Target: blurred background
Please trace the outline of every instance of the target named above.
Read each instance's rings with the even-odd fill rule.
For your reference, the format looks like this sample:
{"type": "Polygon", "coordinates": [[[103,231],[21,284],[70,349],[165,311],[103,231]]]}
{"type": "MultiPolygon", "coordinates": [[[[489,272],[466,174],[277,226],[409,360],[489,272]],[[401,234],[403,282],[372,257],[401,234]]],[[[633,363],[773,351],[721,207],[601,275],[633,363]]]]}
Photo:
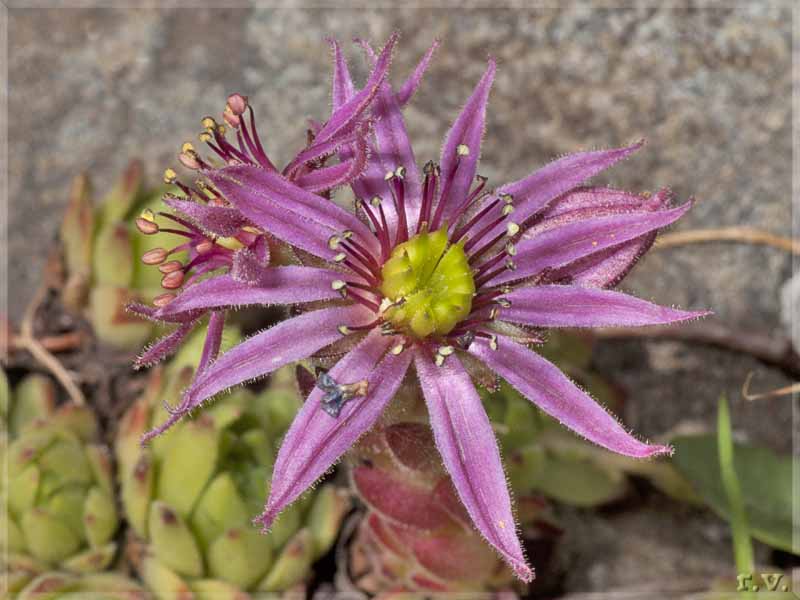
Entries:
{"type": "MultiPolygon", "coordinates": [[[[443,42],[405,118],[419,162],[437,158],[442,137],[492,55],[499,63],[489,109],[480,172],[496,184],[520,177],[560,155],[573,151],[618,146],[646,137],[644,149],[597,181],[638,192],[670,187],[680,202],[694,196],[698,204],[672,231],[748,226],[790,239],[799,222],[792,200],[792,3],[764,0],[754,2],[686,3],[561,3],[535,8],[484,8],[444,3],[428,7],[307,7],[286,2],[280,7],[163,2],[158,7],[28,8],[13,2],[8,11],[9,66],[8,315],[14,328],[35,293],[66,208],[72,177],[88,170],[98,196],[108,189],[132,157],[142,159],[147,179],[156,185],[165,167],[174,166],[181,142],[196,139],[202,116],[220,114],[229,92],[249,95],[268,154],[283,163],[303,147],[306,119],[324,117],[329,109],[330,57],[326,35],[343,41],[359,84],[366,74],[360,51],[348,42],[356,36],[380,45],[395,29],[403,35],[391,69],[396,82],[406,75],[435,37],[443,42]]],[[[728,394],[737,436],[784,454],[792,449],[792,396],[746,402],[740,392],[748,372],[757,391],[787,387],[798,375],[779,360],[794,318],[788,283],[793,274],[792,253],[762,243],[714,242],[655,248],[634,270],[621,289],[660,303],[714,311],[715,334],[730,350],[690,339],[600,339],[593,350],[594,367],[612,378],[626,392],[622,418],[635,432],[652,439],[685,428],[715,429],[718,396],[728,394]]],[[[561,512],[564,591],[574,593],[659,586],[678,577],[712,577],[731,568],[728,525],[705,511],[676,505],[660,496],[647,494],[598,512],[565,507],[561,512]]]]}

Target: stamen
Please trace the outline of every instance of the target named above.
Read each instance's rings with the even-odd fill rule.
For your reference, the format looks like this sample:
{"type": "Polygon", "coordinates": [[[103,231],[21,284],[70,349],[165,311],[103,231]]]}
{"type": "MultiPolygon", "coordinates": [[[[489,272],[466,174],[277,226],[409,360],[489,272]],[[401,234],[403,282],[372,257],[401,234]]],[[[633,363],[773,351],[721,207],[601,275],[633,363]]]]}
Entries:
{"type": "Polygon", "coordinates": [[[430,160],[424,167],[425,178],[423,188],[422,201],[416,233],[420,233],[424,224],[430,223],[431,212],[433,199],[438,185],[438,167],[430,160]]]}
{"type": "Polygon", "coordinates": [[[165,306],[171,302],[177,296],[173,293],[166,293],[156,296],[153,300],[153,305],[160,308],[165,306]]]}
{"type": "Polygon", "coordinates": [[[155,234],[159,232],[159,227],[157,223],[153,220],[142,216],[136,218],[135,223],[137,228],[142,234],[147,235],[151,235],[155,234]]]}
{"type": "Polygon", "coordinates": [[[408,240],[407,216],[405,210],[405,185],[403,179],[405,172],[405,168],[400,166],[393,172],[391,171],[386,174],[385,179],[388,183],[398,217],[395,244],[399,244],[408,240]]]}
{"type": "Polygon", "coordinates": [[[165,275],[162,279],[161,284],[163,288],[172,290],[180,288],[183,282],[184,278],[184,274],[182,270],[178,270],[169,273],[165,275]]]}
{"type": "Polygon", "coordinates": [[[379,310],[379,305],[365,297],[359,292],[352,290],[348,290],[347,295],[351,298],[373,311],[377,313],[379,310]]]}
{"type": "Polygon", "coordinates": [[[205,254],[211,251],[214,247],[214,242],[210,240],[206,239],[199,243],[195,246],[195,250],[200,254],[205,254]]]}
{"type": "Polygon", "coordinates": [[[380,196],[374,196],[370,202],[372,206],[378,208],[381,221],[381,228],[379,229],[380,233],[378,237],[381,244],[382,261],[386,260],[390,254],[391,248],[391,240],[389,239],[388,226],[383,208],[382,207],[382,200],[380,196]]]}
{"type": "Polygon", "coordinates": [[[481,210],[467,223],[461,227],[456,229],[451,238],[452,243],[455,243],[459,240],[488,213],[499,204],[499,200],[494,200],[481,210]]]}
{"type": "Polygon", "coordinates": [[[391,354],[395,355],[399,355],[400,354],[404,351],[405,347],[405,343],[406,342],[402,341],[390,349],[391,354]]]}
{"type": "Polygon", "coordinates": [[[348,240],[343,242],[343,247],[355,257],[377,277],[380,273],[380,266],[372,255],[366,250],[355,240],[348,240]]]}
{"type": "Polygon", "coordinates": [[[154,248],[144,253],[141,258],[142,262],[147,265],[156,265],[161,264],[165,260],[168,255],[167,251],[163,248],[154,248]]]}
{"type": "Polygon", "coordinates": [[[477,184],[469,194],[466,200],[453,217],[453,226],[458,223],[477,200],[489,195],[489,193],[481,194],[481,193],[487,182],[488,178],[480,175],[476,175],[477,184]]]}
{"type": "Polygon", "coordinates": [[[516,266],[514,262],[508,259],[503,265],[492,271],[480,277],[475,279],[475,284],[478,289],[508,269],[512,271],[516,269],[516,266]]]}
{"type": "Polygon", "coordinates": [[[177,271],[182,270],[184,266],[180,261],[176,260],[165,262],[158,266],[158,270],[163,274],[168,274],[177,271]]]}
{"type": "Polygon", "coordinates": [[[172,168],[168,168],[164,170],[163,180],[165,184],[173,184],[177,178],[177,174],[172,168]]]}

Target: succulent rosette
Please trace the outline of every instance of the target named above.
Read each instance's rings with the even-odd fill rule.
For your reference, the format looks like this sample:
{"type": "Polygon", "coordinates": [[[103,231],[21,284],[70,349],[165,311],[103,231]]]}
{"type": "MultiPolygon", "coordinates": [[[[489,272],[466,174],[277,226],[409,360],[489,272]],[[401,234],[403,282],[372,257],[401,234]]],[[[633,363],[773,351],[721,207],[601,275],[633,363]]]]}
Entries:
{"type": "MultiPolygon", "coordinates": [[[[290,508],[285,519],[266,536],[250,525],[251,516],[263,505],[278,440],[284,434],[301,402],[291,366],[273,375],[269,387],[257,394],[243,388],[228,396],[198,418],[180,424],[147,448],[139,446],[139,437],[168,414],[163,405],[176,397],[190,378],[203,344],[201,330],[189,338],[176,357],[165,367],[152,370],[145,391],[121,418],[115,445],[123,509],[130,528],[126,553],[147,587],[158,599],[184,598],[224,600],[301,590],[312,573],[312,564],[331,548],[349,503],[346,493],[330,484],[323,485],[290,508]]],[[[226,341],[239,338],[228,328],[226,341]]]]}
{"type": "Polygon", "coordinates": [[[497,442],[473,381],[495,372],[545,412],[589,440],[618,453],[642,458],[670,452],[667,446],[646,444],[630,434],[614,417],[533,349],[547,328],[650,325],[685,321],[705,314],[663,307],[611,290],[651,245],[658,230],[675,222],[690,209],[691,202],[672,208],[667,190],[651,195],[584,186],[585,181],[632,154],[640,145],[566,155],[518,181],[493,187],[477,173],[488,98],[496,67],[493,59],[447,133],[438,163],[419,168],[406,131],[402,110],[419,86],[436,44],[398,90],[388,82],[387,71],[397,36],[392,36],[378,55],[361,43],[373,67],[365,88],[355,88],[338,45],[332,41],[334,64],[331,117],[314,128],[313,143],[280,172],[254,150],[244,132],[245,114],[253,115],[242,95],[231,96],[226,109],[239,140],[237,153],[215,138],[210,147],[222,159],[212,163],[186,147],[180,161],[203,179],[201,190],[186,187],[184,198],[167,202],[199,230],[222,236],[241,226],[236,249],[219,248],[219,237],[191,238],[196,250],[209,239],[216,247],[206,268],[207,277],[188,281],[182,292],[137,311],[154,319],[179,324],[175,333],[149,350],[143,360],[151,361],[171,351],[193,322],[209,311],[216,323],[228,309],[251,305],[292,306],[288,317],[218,356],[218,337],[210,333],[198,372],[167,420],[144,438],[152,439],[218,393],[309,357],[343,355],[317,382],[288,431],[277,456],[265,510],[258,520],[265,529],[377,422],[406,377],[416,377],[425,400],[435,445],[472,524],[524,582],[534,577],[521,548],[497,442]],[[294,264],[267,258],[272,239],[292,248],[294,264]],[[353,192],[351,200],[332,200],[332,191],[346,183],[353,192]]]}
{"type": "MultiPolygon", "coordinates": [[[[20,597],[35,597],[25,591],[40,576],[50,577],[58,572],[70,589],[91,584],[92,579],[80,579],[84,575],[100,572],[109,567],[118,552],[114,538],[119,522],[115,503],[109,451],[100,441],[98,422],[89,407],[67,404],[57,405],[55,385],[46,377],[38,374],[27,375],[11,391],[4,374],[0,369],[0,391],[3,429],[0,433],[0,448],[7,471],[0,484],[4,525],[0,542],[0,562],[7,576],[3,581],[3,595],[20,593],[20,597]]],[[[53,593],[61,588],[52,585],[53,593]]]]}

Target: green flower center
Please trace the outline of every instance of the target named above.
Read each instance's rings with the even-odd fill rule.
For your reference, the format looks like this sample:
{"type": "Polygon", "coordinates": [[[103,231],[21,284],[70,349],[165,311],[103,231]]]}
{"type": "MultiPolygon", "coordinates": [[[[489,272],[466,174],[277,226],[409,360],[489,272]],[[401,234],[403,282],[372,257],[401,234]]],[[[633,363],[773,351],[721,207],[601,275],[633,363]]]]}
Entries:
{"type": "Polygon", "coordinates": [[[384,317],[398,329],[419,338],[445,335],[470,313],[475,287],[473,276],[462,244],[448,245],[446,226],[432,233],[424,232],[395,247],[382,269],[382,279],[381,292],[395,305],[384,311],[384,317]]]}

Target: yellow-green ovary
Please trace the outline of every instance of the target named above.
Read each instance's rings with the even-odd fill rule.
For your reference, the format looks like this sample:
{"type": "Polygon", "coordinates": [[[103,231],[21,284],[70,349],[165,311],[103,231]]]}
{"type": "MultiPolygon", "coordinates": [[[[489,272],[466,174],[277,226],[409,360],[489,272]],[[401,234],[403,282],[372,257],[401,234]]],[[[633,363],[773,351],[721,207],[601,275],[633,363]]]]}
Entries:
{"type": "Polygon", "coordinates": [[[472,272],[461,244],[448,245],[446,227],[431,233],[423,232],[396,247],[382,269],[382,283],[381,290],[384,296],[398,305],[385,310],[384,317],[398,329],[419,338],[446,335],[462,320],[469,315],[475,288],[472,272]]]}

